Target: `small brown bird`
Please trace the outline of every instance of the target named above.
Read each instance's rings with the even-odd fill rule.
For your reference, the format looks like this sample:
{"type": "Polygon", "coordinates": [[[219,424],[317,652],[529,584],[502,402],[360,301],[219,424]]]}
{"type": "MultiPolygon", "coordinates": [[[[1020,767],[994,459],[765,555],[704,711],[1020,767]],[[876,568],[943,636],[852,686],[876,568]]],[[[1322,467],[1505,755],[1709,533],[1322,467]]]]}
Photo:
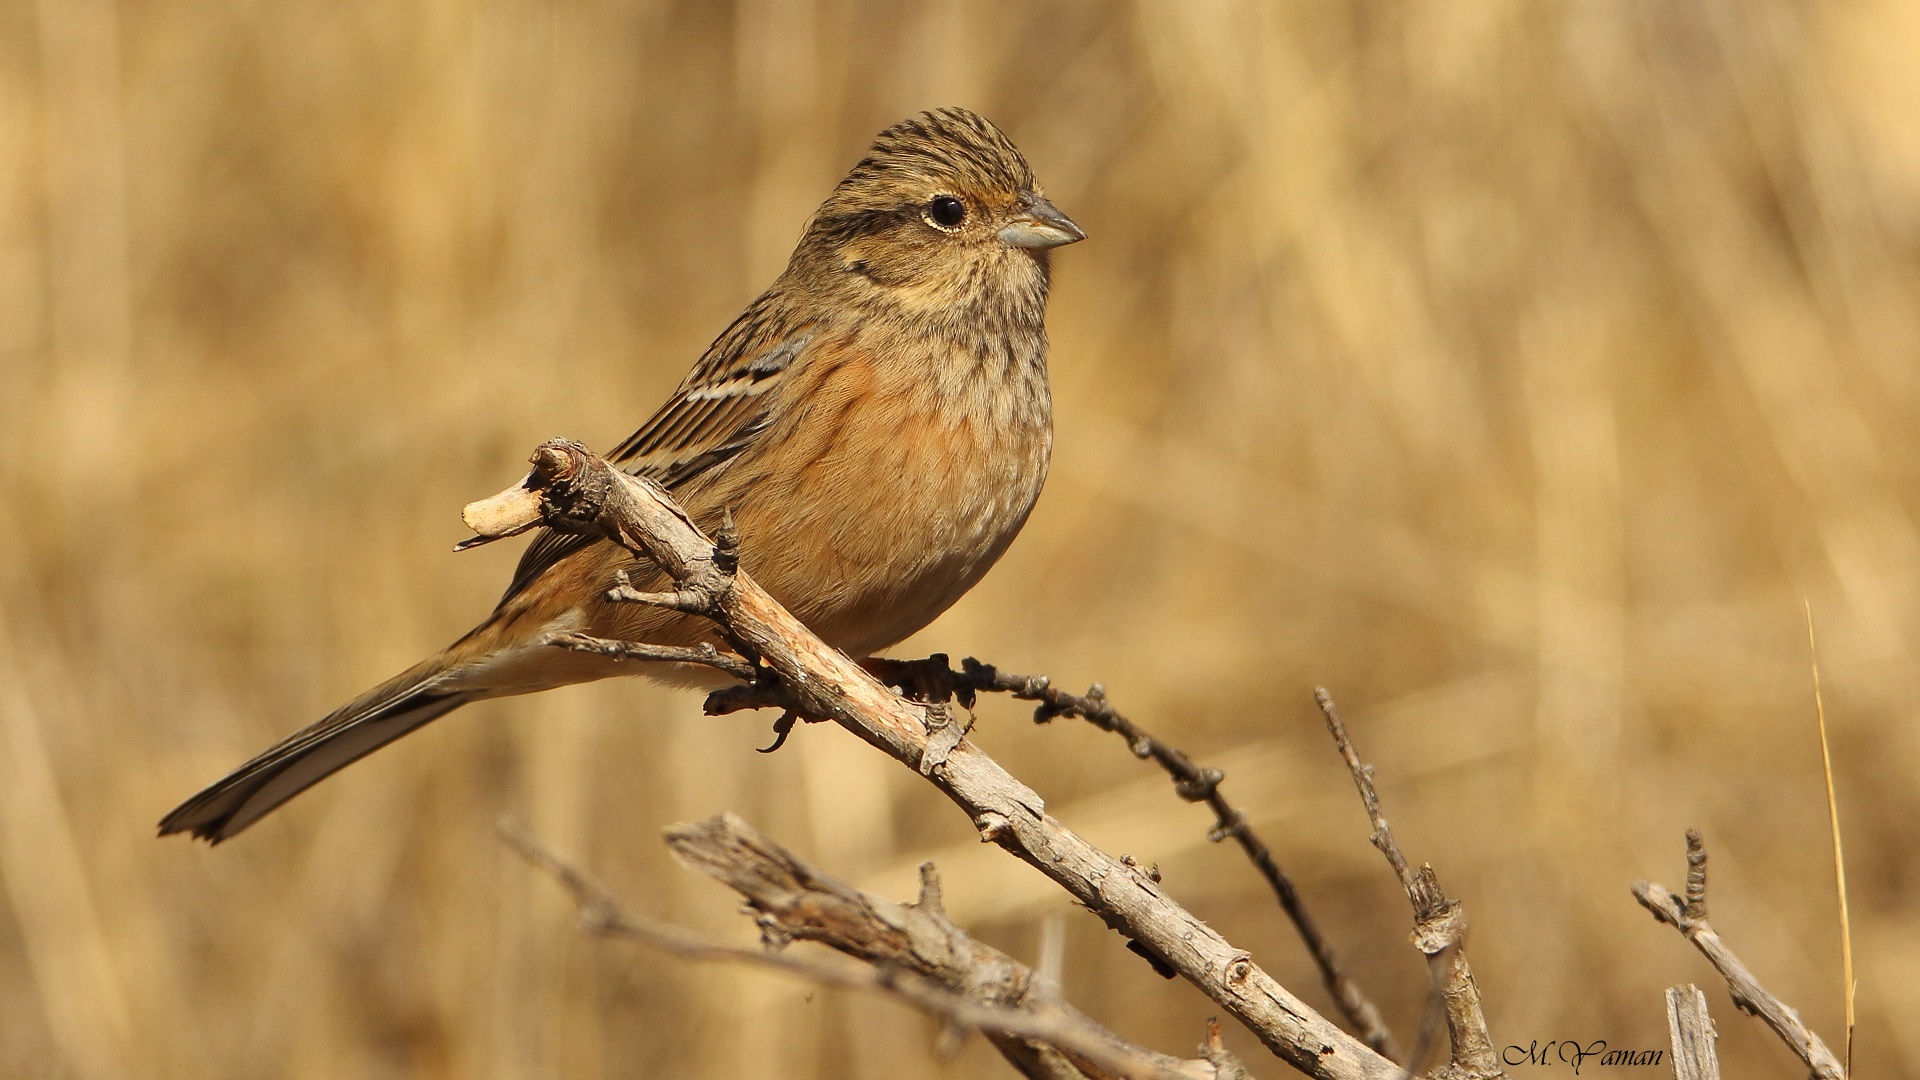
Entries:
{"type": "MultiPolygon", "coordinates": [[[[732,511],[745,570],[827,643],[859,658],[907,637],[954,603],[997,561],[1023,525],[1043,485],[1052,441],[1044,324],[1050,249],[1084,239],[1083,231],[1045,199],[1024,157],[995,125],[968,110],[946,107],[887,128],[809,221],[784,273],[711,345],[664,406],[609,457],[664,486],[709,530],[732,511]]],[[[604,599],[622,569],[641,590],[662,588],[663,575],[610,544],[545,532],[531,543],[493,614],[452,645],[272,747],[166,815],[161,835],[184,831],[217,844],[335,771],[466,703],[628,673],[687,681],[682,668],[619,661],[545,645],[547,635],[569,631],[666,645],[716,640],[709,624],[681,613],[604,599]]]]}

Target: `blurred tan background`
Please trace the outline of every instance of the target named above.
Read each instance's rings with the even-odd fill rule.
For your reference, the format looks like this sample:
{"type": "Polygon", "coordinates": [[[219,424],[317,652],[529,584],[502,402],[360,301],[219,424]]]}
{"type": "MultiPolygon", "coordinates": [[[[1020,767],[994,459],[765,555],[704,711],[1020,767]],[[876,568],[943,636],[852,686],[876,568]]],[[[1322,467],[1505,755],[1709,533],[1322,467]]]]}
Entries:
{"type": "MultiPolygon", "coordinates": [[[[1407,917],[1309,698],[1324,683],[1341,701],[1407,847],[1468,903],[1495,1040],[1665,1045],[1660,988],[1687,979],[1709,986],[1728,1075],[1794,1077],[1800,1068],[1627,893],[1635,876],[1680,883],[1682,828],[1703,827],[1713,856],[1715,920],[1759,974],[1837,1045],[1842,977],[1802,599],[1817,617],[1853,890],[1862,1077],[1920,1076],[1917,678],[1920,674],[1920,8],[1894,1],[1331,3],[443,2],[0,2],[0,1075],[27,1077],[886,1077],[1011,1075],[979,1041],[936,1062],[931,1025],[897,1005],[581,938],[558,891],[502,848],[492,823],[512,813],[649,912],[747,941],[731,895],[666,860],[659,829],[730,808],[845,878],[904,899],[919,859],[942,863],[955,917],[985,939],[1031,959],[1045,918],[1064,919],[1067,995],[1127,1036],[1186,1054],[1214,1008],[1184,983],[1165,983],[1035,874],[989,848],[924,784],[836,729],[811,727],[765,758],[766,717],[701,718],[695,696],[622,681],[471,708],[358,765],[222,849],[151,837],[160,813],[246,756],[461,632],[491,606],[516,545],[455,557],[459,506],[512,480],[536,442],[563,433],[608,448],[641,421],[715,333],[778,271],[805,217],[880,128],[922,107],[963,102],[998,120],[1092,239],[1059,255],[1051,321],[1058,438],[1049,490],[1003,566],[899,655],[942,650],[1109,691],[1138,721],[1221,767],[1363,982],[1410,1041],[1425,985],[1407,917]]],[[[1170,889],[1319,1007],[1327,1000],[1257,876],[1111,736],[988,701],[975,736],[1096,842],[1162,866],[1170,889]]],[[[1240,1038],[1260,1076],[1289,1074],[1240,1038]]]]}

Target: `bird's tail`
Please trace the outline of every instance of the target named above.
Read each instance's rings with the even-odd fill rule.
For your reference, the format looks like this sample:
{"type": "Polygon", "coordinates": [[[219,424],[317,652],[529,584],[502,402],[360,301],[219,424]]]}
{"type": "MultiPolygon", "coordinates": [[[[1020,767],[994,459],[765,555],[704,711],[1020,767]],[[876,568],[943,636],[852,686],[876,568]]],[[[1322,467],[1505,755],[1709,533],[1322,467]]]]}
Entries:
{"type": "Polygon", "coordinates": [[[337,770],[484,694],[441,686],[447,667],[444,653],[426,661],[379,686],[313,724],[287,737],[177,807],[159,823],[161,836],[184,831],[216,844],[241,832],[264,815],[337,770]]]}

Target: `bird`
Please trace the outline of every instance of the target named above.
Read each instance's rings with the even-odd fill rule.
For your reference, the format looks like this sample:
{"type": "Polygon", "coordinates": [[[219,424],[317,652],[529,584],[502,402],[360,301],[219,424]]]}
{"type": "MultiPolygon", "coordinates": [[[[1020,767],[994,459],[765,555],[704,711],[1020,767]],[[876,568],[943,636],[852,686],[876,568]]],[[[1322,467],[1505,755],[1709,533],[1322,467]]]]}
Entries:
{"type": "MultiPolygon", "coordinates": [[[[885,129],[808,220],[785,269],[712,343],[661,407],[607,458],[631,473],[657,481],[709,532],[731,516],[741,567],[825,642],[859,659],[915,633],[958,600],[995,564],[1024,525],[1046,479],[1053,438],[1045,324],[1052,249],[1085,239],[1085,231],[1047,199],[1024,156],[998,126],[969,109],[949,107],[922,112],[885,129]]],[[[695,615],[606,599],[618,580],[644,590],[668,586],[661,570],[606,541],[542,531],[524,551],[505,593],[487,618],[448,647],[277,743],[178,806],[159,822],[161,836],[183,832],[215,844],[233,837],[304,790],[369,753],[468,703],[638,672],[672,683],[699,684],[687,665],[637,663],[551,646],[553,635],[571,633],[666,645],[721,644],[715,627],[695,615]]]]}

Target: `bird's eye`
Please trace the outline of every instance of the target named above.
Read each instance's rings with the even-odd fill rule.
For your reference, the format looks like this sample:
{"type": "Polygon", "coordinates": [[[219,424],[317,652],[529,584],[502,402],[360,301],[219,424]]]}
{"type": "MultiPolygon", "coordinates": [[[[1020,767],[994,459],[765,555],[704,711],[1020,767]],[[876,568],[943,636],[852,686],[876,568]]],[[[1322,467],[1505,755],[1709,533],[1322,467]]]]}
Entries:
{"type": "Polygon", "coordinates": [[[966,216],[966,205],[959,199],[950,195],[938,195],[929,201],[926,211],[927,220],[941,228],[954,228],[961,224],[966,216]]]}

